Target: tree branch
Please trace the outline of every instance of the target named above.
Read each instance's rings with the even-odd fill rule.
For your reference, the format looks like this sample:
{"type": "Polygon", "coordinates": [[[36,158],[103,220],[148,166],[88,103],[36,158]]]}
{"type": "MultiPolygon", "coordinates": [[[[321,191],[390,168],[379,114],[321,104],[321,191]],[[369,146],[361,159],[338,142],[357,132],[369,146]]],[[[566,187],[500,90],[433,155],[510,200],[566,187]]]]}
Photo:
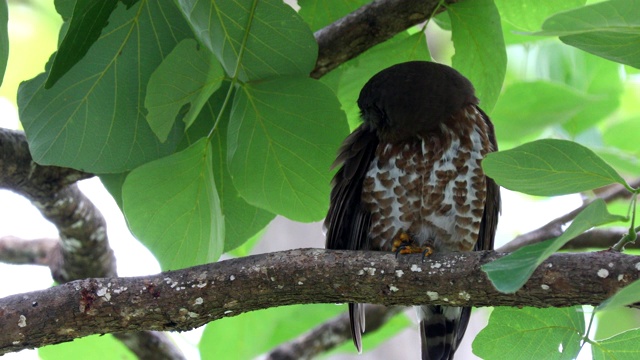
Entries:
{"type": "Polygon", "coordinates": [[[146,330],[188,330],[218,319],[259,309],[292,304],[357,302],[390,305],[434,304],[462,306],[511,306],[558,307],[582,304],[598,304],[624,286],[639,277],[640,257],[611,252],[568,254],[555,254],[542,264],[523,288],[514,294],[503,294],[496,291],[479,267],[504,255],[493,252],[477,252],[435,255],[421,262],[421,255],[396,257],[391,253],[305,249],[250,256],[146,277],[93,279],[75,281],[45,290],[10,296],[0,300],[0,354],[12,351],[66,341],[91,334],[146,330]]]}
{"type": "MultiPolygon", "coordinates": [[[[47,255],[40,254],[32,259],[40,259],[48,265],[55,280],[61,283],[83,278],[116,276],[116,261],[108,242],[105,220],[97,208],[78,188],[75,182],[94,175],[72,169],[50,166],[41,166],[34,162],[29,151],[25,135],[21,132],[0,128],[0,188],[7,188],[26,197],[38,208],[45,218],[52,222],[58,229],[61,238],[55,244],[24,241],[22,245],[34,251],[33,245],[47,245],[47,255]]],[[[116,334],[140,359],[184,359],[183,355],[170,341],[165,334],[140,332],[133,334],[116,334]]],[[[15,251],[18,245],[13,237],[12,247],[15,251]]],[[[33,254],[38,254],[44,248],[40,247],[33,254]]],[[[22,257],[29,255],[25,252],[21,252],[22,257]]]]}
{"type": "MultiPolygon", "coordinates": [[[[427,20],[434,14],[443,11],[444,7],[435,11],[441,1],[435,0],[416,1],[412,0],[388,0],[386,1],[375,1],[362,7],[320,30],[316,31],[314,35],[319,46],[319,53],[315,67],[309,76],[318,79],[341,64],[357,56],[372,47],[389,39],[398,33],[427,20]]],[[[458,0],[447,0],[444,4],[452,4],[458,0]]]]}
{"type": "Polygon", "coordinates": [[[51,262],[51,256],[58,245],[58,240],[47,238],[30,240],[26,240],[10,236],[0,237],[0,262],[19,265],[42,265],[49,266],[51,262]]]}

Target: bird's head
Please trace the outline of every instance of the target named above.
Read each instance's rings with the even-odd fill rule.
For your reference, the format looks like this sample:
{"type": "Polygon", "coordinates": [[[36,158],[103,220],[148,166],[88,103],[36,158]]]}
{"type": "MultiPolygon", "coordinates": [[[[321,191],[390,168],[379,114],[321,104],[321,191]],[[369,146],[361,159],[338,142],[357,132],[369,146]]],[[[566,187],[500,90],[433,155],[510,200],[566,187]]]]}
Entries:
{"type": "Polygon", "coordinates": [[[457,113],[467,106],[478,103],[472,83],[457,71],[448,66],[426,61],[413,61],[395,65],[379,72],[367,82],[360,93],[358,104],[364,123],[377,132],[380,138],[390,142],[398,142],[407,140],[418,135],[422,135],[438,130],[441,123],[451,119],[457,113]]]}

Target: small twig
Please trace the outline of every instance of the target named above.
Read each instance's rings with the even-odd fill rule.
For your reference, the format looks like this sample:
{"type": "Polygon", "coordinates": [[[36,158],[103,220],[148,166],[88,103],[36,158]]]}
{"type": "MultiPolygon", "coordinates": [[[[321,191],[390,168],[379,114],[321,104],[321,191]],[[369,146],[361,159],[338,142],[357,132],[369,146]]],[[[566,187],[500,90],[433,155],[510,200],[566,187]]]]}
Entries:
{"type": "MultiPolygon", "coordinates": [[[[591,203],[587,202],[581,206],[574,210],[562,216],[555,219],[541,227],[528,233],[518,236],[514,239],[496,250],[502,252],[511,252],[524,246],[537,243],[560,236],[563,232],[562,227],[567,223],[572,220],[591,203]]],[[[601,193],[598,197],[608,203],[618,199],[630,196],[632,194],[622,185],[616,184],[609,189],[601,193]]],[[[640,177],[629,184],[635,188],[640,186],[640,177]]]]}

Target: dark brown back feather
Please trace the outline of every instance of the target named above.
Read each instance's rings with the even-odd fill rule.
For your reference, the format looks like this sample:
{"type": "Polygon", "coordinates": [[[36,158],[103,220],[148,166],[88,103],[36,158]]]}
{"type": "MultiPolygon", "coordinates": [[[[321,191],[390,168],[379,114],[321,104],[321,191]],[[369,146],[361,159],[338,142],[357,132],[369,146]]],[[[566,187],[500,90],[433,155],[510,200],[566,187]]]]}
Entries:
{"type": "Polygon", "coordinates": [[[339,150],[337,158],[332,167],[341,166],[332,181],[332,189],[330,197],[330,207],[324,225],[327,230],[326,239],[326,249],[361,250],[368,249],[367,241],[370,224],[370,213],[364,209],[361,199],[364,179],[374,156],[378,141],[375,133],[370,130],[368,126],[363,124],[351,133],[345,140],[339,150]]]}

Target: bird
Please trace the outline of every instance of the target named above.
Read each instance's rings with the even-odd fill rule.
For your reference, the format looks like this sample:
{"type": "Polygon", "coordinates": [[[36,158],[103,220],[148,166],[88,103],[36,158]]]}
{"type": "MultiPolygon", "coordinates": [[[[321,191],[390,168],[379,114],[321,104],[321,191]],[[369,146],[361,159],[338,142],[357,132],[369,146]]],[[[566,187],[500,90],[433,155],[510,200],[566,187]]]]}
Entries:
{"type": "MultiPolygon", "coordinates": [[[[424,257],[434,253],[444,253],[492,249],[500,210],[500,187],[482,170],[481,161],[486,155],[498,149],[493,125],[488,115],[481,109],[472,83],[456,70],[446,65],[425,61],[412,61],[394,65],[375,74],[363,87],[357,101],[362,122],[342,143],[332,168],[338,168],[331,182],[330,205],[324,224],[327,249],[384,251],[402,254],[422,253],[424,257]]],[[[453,359],[469,322],[471,308],[434,305],[417,306],[423,360],[453,359]]],[[[364,304],[350,303],[349,308],[351,333],[358,352],[362,351],[362,335],[365,329],[364,304]]]]}

